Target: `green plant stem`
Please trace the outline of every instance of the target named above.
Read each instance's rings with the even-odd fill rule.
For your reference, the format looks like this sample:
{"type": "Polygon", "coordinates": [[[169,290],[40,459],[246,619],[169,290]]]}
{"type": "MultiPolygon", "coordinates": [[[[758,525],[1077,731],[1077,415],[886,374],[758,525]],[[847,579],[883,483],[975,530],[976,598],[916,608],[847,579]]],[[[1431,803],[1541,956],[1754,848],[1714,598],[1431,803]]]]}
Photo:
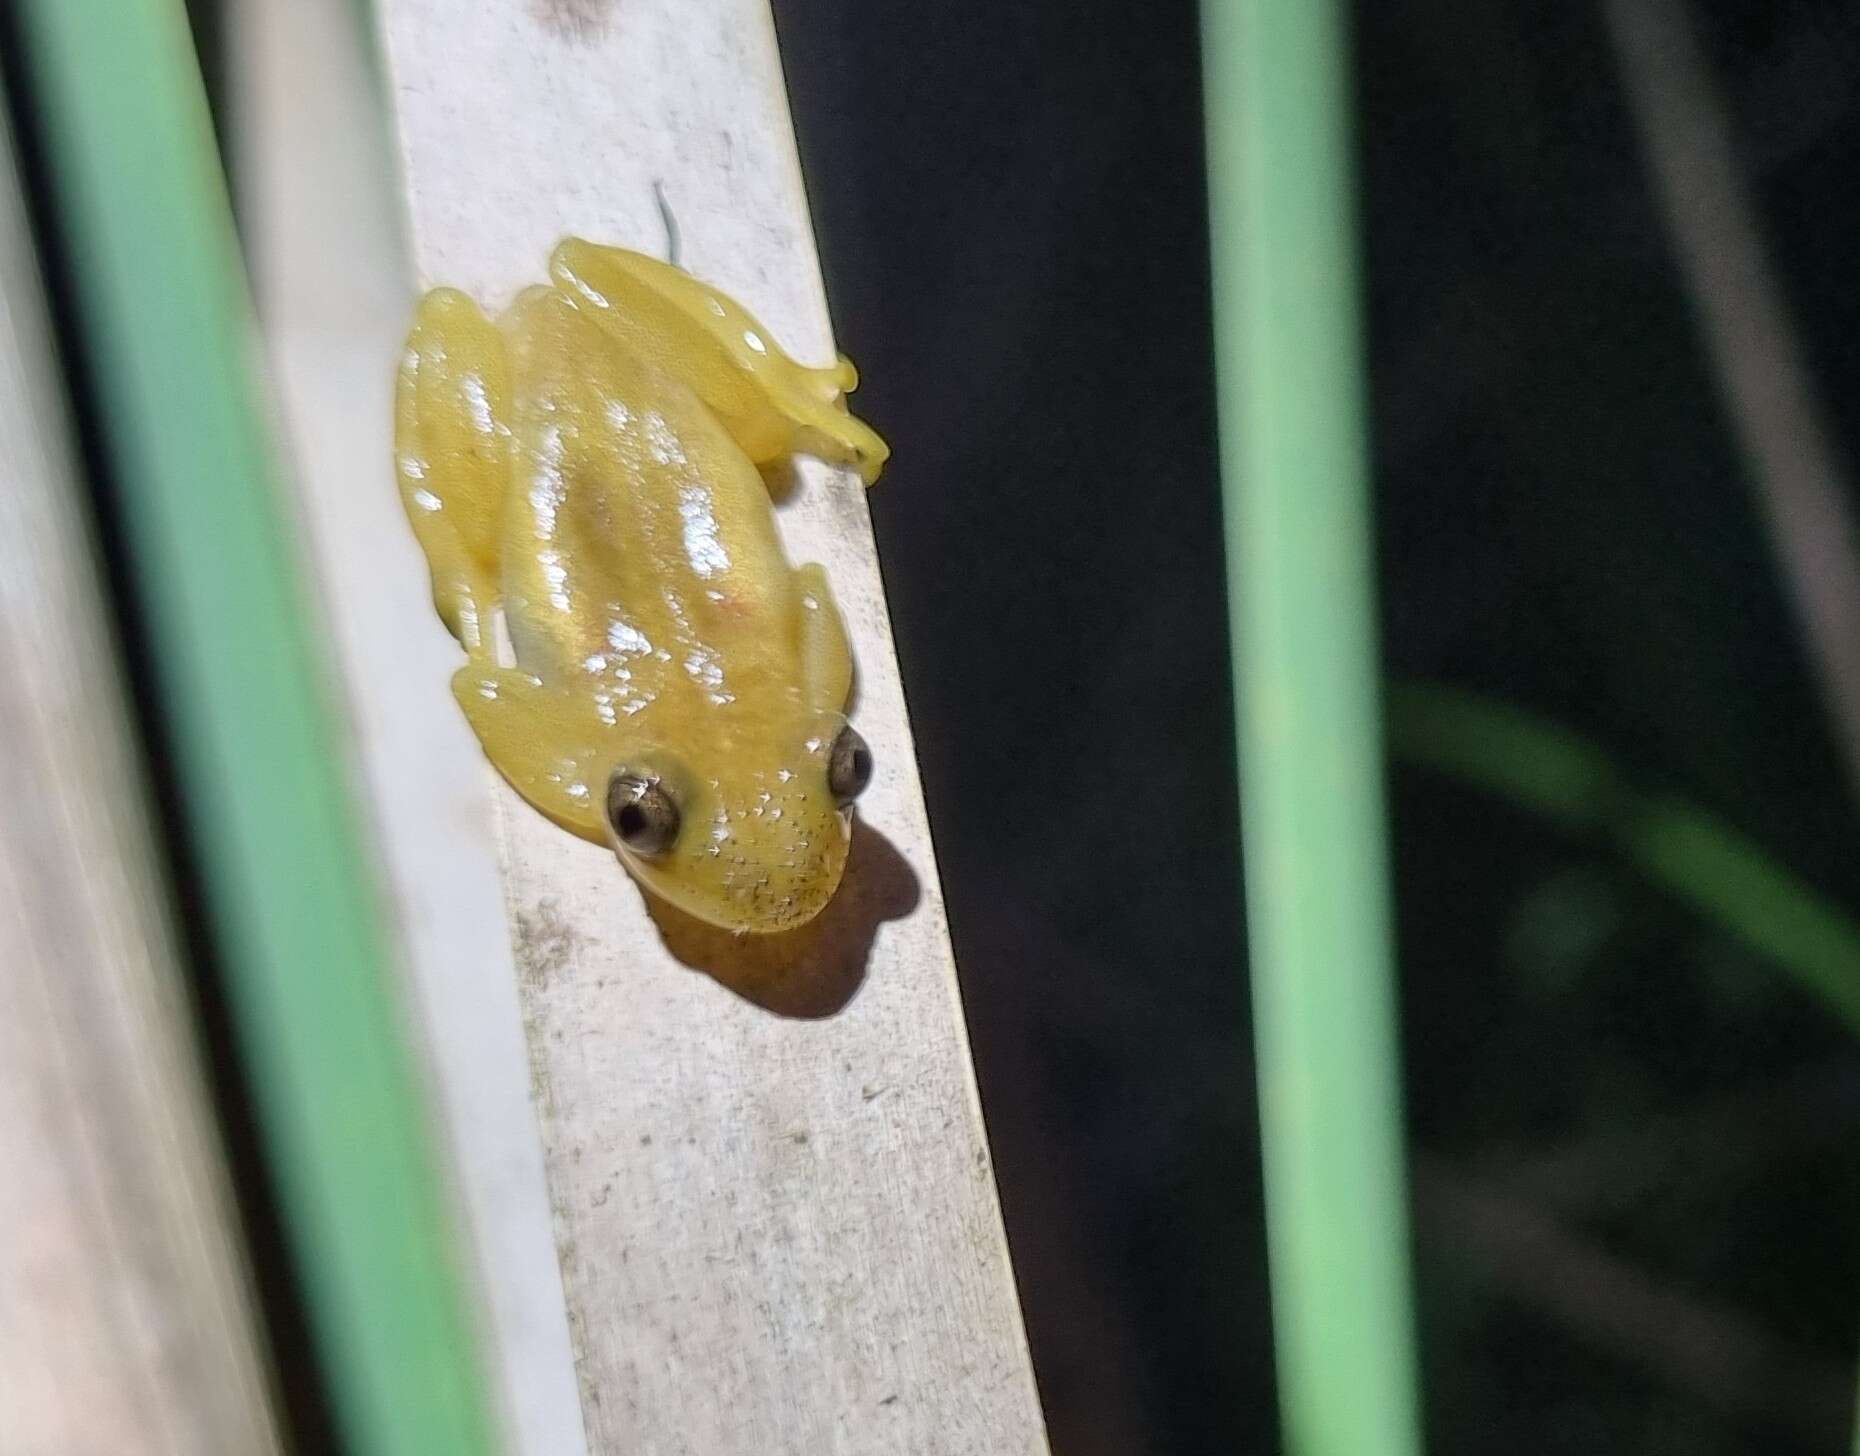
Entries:
{"type": "Polygon", "coordinates": [[[493,1443],[414,1074],[402,1035],[368,860],[352,811],[340,743],[257,391],[251,313],[198,71],[179,0],[21,0],[19,30],[47,149],[46,159],[132,569],[131,607],[144,621],[205,895],[210,934],[228,993],[317,1346],[333,1395],[343,1449],[373,1456],[479,1456],[493,1443]]]}
{"type": "Polygon", "coordinates": [[[1336,0],[1204,0],[1203,21],[1217,374],[1248,918],[1279,1387],[1287,1450],[1294,1456],[1412,1456],[1420,1447],[1413,1345],[1381,746],[1343,8],[1336,0]]]}

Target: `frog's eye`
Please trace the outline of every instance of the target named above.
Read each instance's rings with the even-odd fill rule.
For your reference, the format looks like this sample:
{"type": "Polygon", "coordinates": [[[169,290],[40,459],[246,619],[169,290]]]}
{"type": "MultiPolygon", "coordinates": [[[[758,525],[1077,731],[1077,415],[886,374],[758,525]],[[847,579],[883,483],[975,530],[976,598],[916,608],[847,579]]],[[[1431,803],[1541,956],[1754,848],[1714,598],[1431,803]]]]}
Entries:
{"type": "Polygon", "coordinates": [[[643,856],[657,855],[670,848],[678,836],[681,817],[678,807],[670,792],[655,778],[621,769],[616,771],[610,780],[606,805],[609,822],[618,840],[630,850],[643,856]]]}
{"type": "Polygon", "coordinates": [[[863,737],[849,725],[842,728],[831,746],[828,762],[828,786],[837,803],[843,808],[849,806],[869,784],[873,768],[872,755],[863,737]]]}

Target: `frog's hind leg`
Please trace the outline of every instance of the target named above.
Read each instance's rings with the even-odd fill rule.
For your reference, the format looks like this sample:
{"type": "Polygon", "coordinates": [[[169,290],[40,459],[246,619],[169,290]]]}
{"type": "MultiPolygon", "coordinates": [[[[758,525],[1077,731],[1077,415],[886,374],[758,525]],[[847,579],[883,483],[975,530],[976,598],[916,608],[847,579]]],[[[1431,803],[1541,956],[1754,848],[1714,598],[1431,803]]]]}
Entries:
{"type": "Polygon", "coordinates": [[[453,289],[436,289],[420,300],[401,362],[396,405],[397,468],[405,507],[430,567],[434,605],[445,624],[474,660],[489,660],[495,655],[491,619],[498,597],[497,523],[510,469],[509,405],[510,370],[503,336],[469,298],[453,289]]]}
{"type": "Polygon", "coordinates": [[[530,804],[565,829],[595,843],[608,843],[603,813],[607,779],[620,758],[620,747],[595,719],[589,705],[552,690],[524,672],[475,661],[457,671],[450,686],[485,753],[497,770],[530,804]]]}
{"type": "Polygon", "coordinates": [[[796,451],[857,469],[868,485],[876,479],[890,450],[873,430],[848,412],[843,397],[857,385],[857,373],[843,356],[827,367],[802,366],[787,355],[762,325],[736,302],[674,266],[645,255],[571,238],[560,244],[549,262],[554,285],[633,353],[687,385],[721,421],[750,459],[765,471],[796,451]]]}

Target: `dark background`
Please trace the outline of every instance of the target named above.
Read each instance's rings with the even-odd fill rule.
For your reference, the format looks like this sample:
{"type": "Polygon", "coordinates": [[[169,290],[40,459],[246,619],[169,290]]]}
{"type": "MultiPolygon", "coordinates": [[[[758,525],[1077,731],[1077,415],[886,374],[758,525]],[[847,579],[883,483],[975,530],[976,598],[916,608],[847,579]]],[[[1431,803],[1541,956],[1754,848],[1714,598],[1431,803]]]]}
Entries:
{"type": "MultiPolygon", "coordinates": [[[[1249,1038],[1211,383],[1199,61],[1194,6],[781,0],[776,7],[804,164],[840,339],[864,375],[858,407],[894,444],[894,463],[872,499],[1034,1356],[1058,1456],[1277,1449],[1249,1038]]],[[[1358,7],[1355,64],[1387,671],[1472,689],[1590,736],[1646,788],[1710,810],[1842,908],[1856,910],[1854,807],[1647,175],[1598,5],[1405,3],[1358,7]]],[[[1608,847],[1398,760],[1392,772],[1408,1114],[1416,1161],[1415,1235],[1431,1452],[1790,1453],[1846,1450],[1860,1292],[1860,1058],[1843,1027],[1775,967],[1653,888],[1608,847]]],[[[1860,12],[1846,5],[1714,2],[1691,10],[1830,429],[1850,465],[1856,428],[1860,12]]]]}

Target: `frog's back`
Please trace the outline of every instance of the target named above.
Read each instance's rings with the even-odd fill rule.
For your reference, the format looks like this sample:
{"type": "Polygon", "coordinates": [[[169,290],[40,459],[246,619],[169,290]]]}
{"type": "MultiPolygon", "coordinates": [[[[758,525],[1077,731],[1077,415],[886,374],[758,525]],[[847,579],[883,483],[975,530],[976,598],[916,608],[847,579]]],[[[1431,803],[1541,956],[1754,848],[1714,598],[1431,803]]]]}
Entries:
{"type": "Polygon", "coordinates": [[[513,377],[511,482],[502,534],[504,608],[519,665],[547,680],[580,673],[615,676],[648,702],[670,695],[698,695],[723,705],[769,678],[792,680],[797,673],[796,586],[782,551],[764,481],[720,423],[685,385],[629,351],[557,288],[536,288],[520,297],[505,320],[513,377]]]}

